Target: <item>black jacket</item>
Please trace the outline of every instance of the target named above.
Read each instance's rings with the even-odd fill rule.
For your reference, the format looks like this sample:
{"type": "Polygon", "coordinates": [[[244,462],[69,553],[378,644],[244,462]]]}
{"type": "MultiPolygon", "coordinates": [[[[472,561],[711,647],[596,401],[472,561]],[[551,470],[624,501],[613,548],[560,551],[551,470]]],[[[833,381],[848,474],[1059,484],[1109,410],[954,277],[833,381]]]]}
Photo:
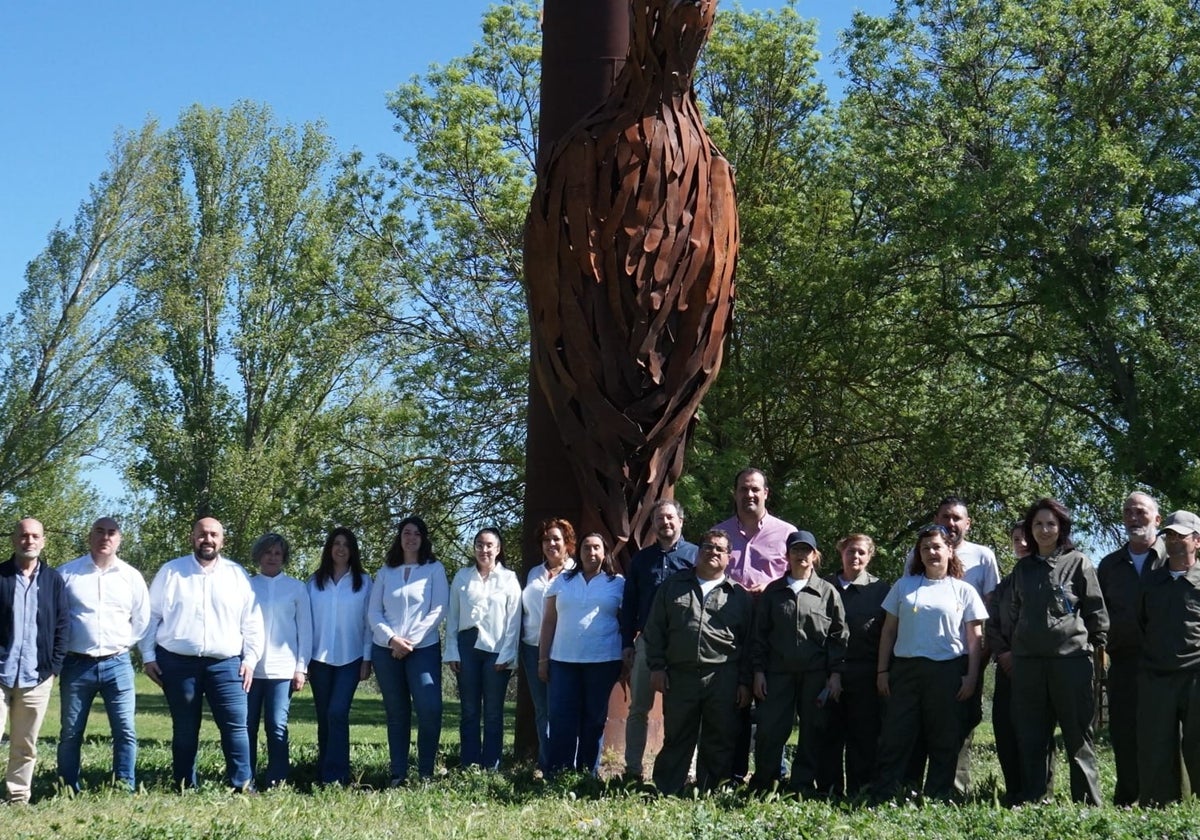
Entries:
{"type": "MultiPolygon", "coordinates": [[[[37,664],[39,681],[60,674],[67,650],[70,615],[68,601],[63,580],[57,571],[39,560],[37,573],[38,593],[37,616],[37,664]]],[[[14,634],[14,617],[13,602],[18,572],[14,558],[0,564],[0,662],[8,658],[14,634]]]]}

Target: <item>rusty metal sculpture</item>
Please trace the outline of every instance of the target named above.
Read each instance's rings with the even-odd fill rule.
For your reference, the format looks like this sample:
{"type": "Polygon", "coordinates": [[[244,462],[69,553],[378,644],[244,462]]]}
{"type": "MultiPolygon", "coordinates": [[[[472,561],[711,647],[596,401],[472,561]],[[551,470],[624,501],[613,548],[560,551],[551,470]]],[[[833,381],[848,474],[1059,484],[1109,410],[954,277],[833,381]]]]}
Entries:
{"type": "Polygon", "coordinates": [[[582,495],[581,532],[595,530],[609,536],[620,551],[629,540],[641,545],[649,530],[649,507],[656,498],[673,496],[698,406],[718,372],[732,310],[738,230],[732,171],[704,130],[691,85],[695,64],[713,23],[717,0],[636,0],[631,5],[629,56],[606,101],[576,124],[543,156],[527,224],[525,261],[532,332],[533,367],[552,412],[582,495]]]}

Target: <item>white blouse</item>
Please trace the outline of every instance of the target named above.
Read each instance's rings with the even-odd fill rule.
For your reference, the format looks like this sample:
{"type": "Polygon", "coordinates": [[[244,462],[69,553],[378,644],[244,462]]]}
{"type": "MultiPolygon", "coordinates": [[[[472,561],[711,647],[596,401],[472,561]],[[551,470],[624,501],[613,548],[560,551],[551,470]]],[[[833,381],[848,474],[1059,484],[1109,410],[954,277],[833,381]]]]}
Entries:
{"type": "Polygon", "coordinates": [[[619,614],[624,588],[624,578],[619,574],[610,579],[604,572],[599,572],[588,582],[582,572],[571,575],[564,573],[557,576],[546,591],[546,599],[555,598],[557,621],[550,657],[561,662],[586,663],[615,661],[622,658],[619,614]]]}
{"type": "Polygon", "coordinates": [[[251,586],[255,593],[257,606],[262,615],[265,634],[265,650],[255,669],[254,677],[261,679],[290,679],[298,672],[306,672],[312,649],[312,611],[305,583],[283,573],[270,577],[259,574],[251,578],[251,586]]]}
{"type": "Polygon", "coordinates": [[[311,660],[332,666],[347,665],[361,658],[370,658],[370,642],[366,617],[368,601],[373,588],[370,576],[363,573],[361,588],[356,592],[353,588],[353,573],[346,573],[339,581],[327,580],[324,589],[317,588],[315,577],[308,578],[307,589],[312,609],[313,639],[311,660]]]}
{"type": "MultiPolygon", "coordinates": [[[[551,581],[547,568],[544,562],[529,571],[525,588],[523,589],[521,599],[523,611],[522,630],[522,642],[537,647],[540,642],[540,633],[544,611],[544,598],[551,581]]],[[[574,568],[575,564],[572,558],[567,558],[559,575],[574,568]]]]}
{"type": "Polygon", "coordinates": [[[458,571],[450,587],[447,621],[445,660],[449,662],[461,661],[458,644],[458,632],[478,628],[478,638],[475,644],[476,649],[497,655],[497,663],[507,665],[514,670],[517,665],[517,650],[521,627],[521,591],[516,574],[501,565],[496,565],[485,580],[473,564],[458,571]]]}
{"type": "Polygon", "coordinates": [[[449,598],[449,588],[444,568],[439,561],[432,559],[423,564],[382,567],[377,574],[368,607],[368,618],[375,644],[386,648],[392,638],[398,636],[409,640],[416,649],[440,643],[438,629],[445,616],[449,598]]]}

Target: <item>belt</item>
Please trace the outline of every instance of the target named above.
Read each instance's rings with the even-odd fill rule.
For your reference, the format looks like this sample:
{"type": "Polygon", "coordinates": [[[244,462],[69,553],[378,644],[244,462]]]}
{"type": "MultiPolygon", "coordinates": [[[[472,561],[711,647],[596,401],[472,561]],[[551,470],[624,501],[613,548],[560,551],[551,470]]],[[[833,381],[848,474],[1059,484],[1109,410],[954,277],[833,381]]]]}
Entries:
{"type": "Polygon", "coordinates": [[[108,654],[99,656],[94,656],[87,654],[72,652],[68,652],[67,656],[74,658],[91,662],[101,662],[113,659],[127,653],[127,649],[108,654]]]}

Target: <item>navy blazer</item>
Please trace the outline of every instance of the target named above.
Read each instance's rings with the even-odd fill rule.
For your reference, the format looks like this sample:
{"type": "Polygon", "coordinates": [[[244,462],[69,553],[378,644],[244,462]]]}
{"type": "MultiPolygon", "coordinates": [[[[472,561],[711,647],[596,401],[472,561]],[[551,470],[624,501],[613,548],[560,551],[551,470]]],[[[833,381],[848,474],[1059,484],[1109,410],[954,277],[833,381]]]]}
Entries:
{"type": "MultiPolygon", "coordinates": [[[[64,581],[56,570],[39,559],[37,618],[37,664],[39,681],[60,674],[67,651],[70,614],[64,581]]],[[[9,656],[13,638],[14,611],[13,604],[17,571],[15,559],[11,558],[0,564],[0,662],[9,656]]]]}

